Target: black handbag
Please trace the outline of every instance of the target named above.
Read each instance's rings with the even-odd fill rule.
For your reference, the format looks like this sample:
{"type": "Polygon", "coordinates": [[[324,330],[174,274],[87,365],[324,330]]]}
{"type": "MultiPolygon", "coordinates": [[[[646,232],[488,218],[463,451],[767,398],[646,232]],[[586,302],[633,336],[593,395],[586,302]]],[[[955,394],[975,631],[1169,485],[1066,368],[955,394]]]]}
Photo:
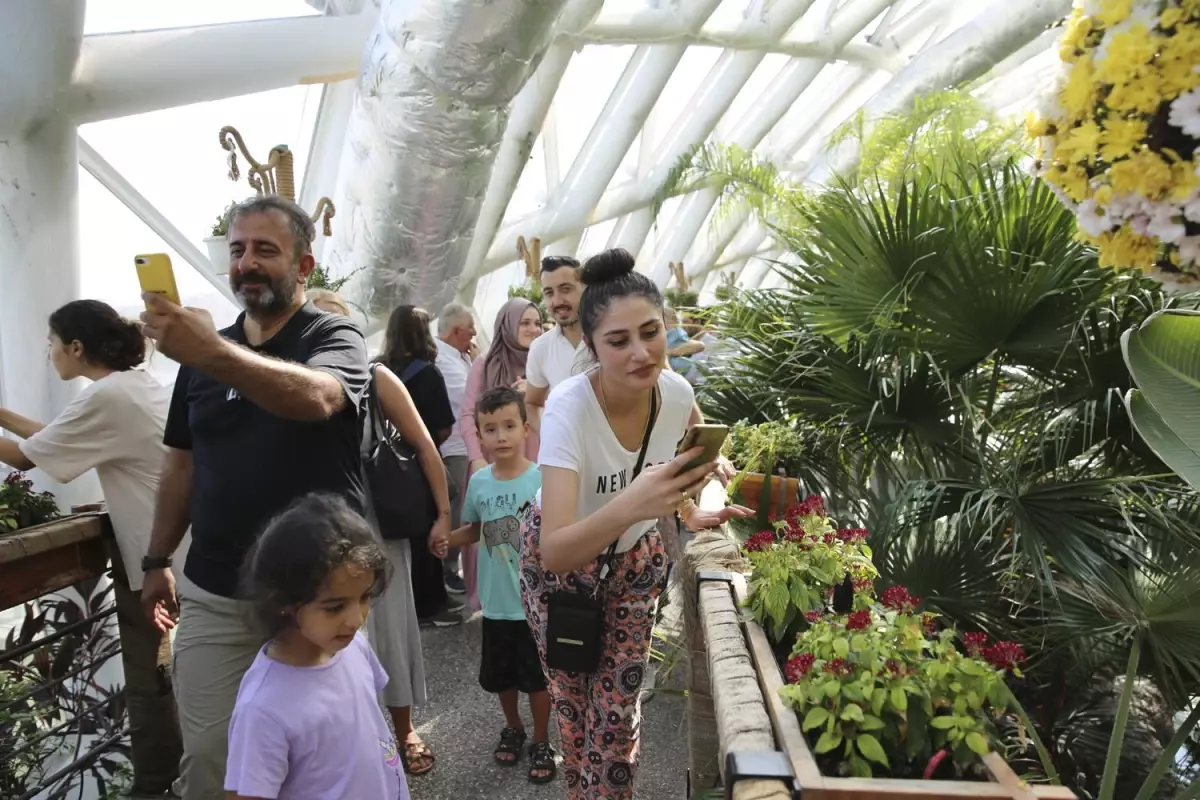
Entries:
{"type": "MultiPolygon", "coordinates": [[[[592,673],[599,666],[605,625],[605,612],[602,593],[603,586],[610,574],[619,536],[606,550],[602,558],[596,585],[590,596],[582,593],[557,591],[548,598],[546,633],[546,666],[551,669],[571,673],[592,673]]],[[[657,390],[652,394],[650,413],[639,456],[633,471],[631,481],[639,475],[644,463],[657,414],[657,390]]]]}
{"type": "MultiPolygon", "coordinates": [[[[376,388],[376,370],[378,362],[370,365],[370,384],[367,395],[369,422],[363,464],[372,503],[382,538],[392,540],[426,540],[437,517],[437,508],[432,492],[414,448],[407,443],[380,411],[376,388]]],[[[400,378],[403,383],[430,363],[418,360],[410,363],[400,378]]]]}

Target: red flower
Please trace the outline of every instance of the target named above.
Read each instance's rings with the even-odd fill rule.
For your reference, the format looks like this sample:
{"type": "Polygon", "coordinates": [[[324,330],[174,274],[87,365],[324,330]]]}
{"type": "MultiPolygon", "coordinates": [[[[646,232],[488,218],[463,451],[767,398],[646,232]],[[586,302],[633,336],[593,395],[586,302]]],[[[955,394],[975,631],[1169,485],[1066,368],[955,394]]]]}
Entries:
{"type": "Polygon", "coordinates": [[[856,578],[852,580],[853,591],[857,593],[865,593],[870,592],[873,588],[873,581],[869,578],[856,578]]]}
{"type": "Polygon", "coordinates": [[[786,678],[789,683],[796,683],[804,678],[814,663],[815,658],[812,654],[804,653],[790,658],[785,666],[785,674],[786,678]]]}
{"type": "Polygon", "coordinates": [[[987,645],[988,638],[986,634],[977,632],[963,634],[963,641],[968,654],[973,657],[979,657],[987,645]]]}
{"type": "Polygon", "coordinates": [[[835,535],[830,532],[826,532],[823,536],[823,541],[825,545],[832,545],[835,540],[835,535]]]}
{"type": "Polygon", "coordinates": [[[819,610],[814,610],[805,613],[805,618],[810,624],[814,624],[820,620],[823,616],[823,612],[819,610]]]}
{"type": "Polygon", "coordinates": [[[936,615],[932,613],[927,612],[922,614],[921,621],[922,627],[925,633],[931,635],[937,633],[937,628],[936,615]]]}
{"type": "Polygon", "coordinates": [[[850,614],[846,623],[846,629],[851,631],[867,629],[871,623],[871,615],[869,610],[860,610],[850,614]]]}
{"type": "Polygon", "coordinates": [[[775,542],[775,534],[771,531],[761,531],[749,537],[743,544],[743,549],[747,552],[757,552],[769,549],[775,542]]]}
{"type": "Polygon", "coordinates": [[[860,528],[844,528],[837,531],[837,535],[843,542],[852,543],[861,543],[866,541],[869,535],[867,530],[860,528]]]}
{"type": "Polygon", "coordinates": [[[843,659],[837,658],[825,663],[824,670],[840,677],[844,677],[853,673],[853,669],[851,665],[843,659]]]}
{"type": "Polygon", "coordinates": [[[911,595],[905,587],[899,586],[892,586],[883,592],[880,599],[884,606],[905,613],[911,613],[915,608],[919,602],[920,598],[911,595]]]}
{"type": "Polygon", "coordinates": [[[797,543],[803,542],[806,537],[805,531],[797,527],[789,525],[783,536],[784,540],[788,542],[797,543]]]}
{"type": "Polygon", "coordinates": [[[1002,641],[994,644],[983,649],[981,654],[984,659],[997,669],[1011,669],[1024,662],[1026,657],[1022,647],[1018,644],[1012,642],[1002,641]]]}
{"type": "Polygon", "coordinates": [[[826,511],[822,499],[816,495],[810,495],[805,500],[793,507],[789,516],[793,516],[796,518],[807,516],[811,516],[826,517],[826,511]]]}
{"type": "Polygon", "coordinates": [[[888,659],[885,663],[884,668],[891,678],[902,677],[906,674],[905,666],[893,659],[888,659]]]}

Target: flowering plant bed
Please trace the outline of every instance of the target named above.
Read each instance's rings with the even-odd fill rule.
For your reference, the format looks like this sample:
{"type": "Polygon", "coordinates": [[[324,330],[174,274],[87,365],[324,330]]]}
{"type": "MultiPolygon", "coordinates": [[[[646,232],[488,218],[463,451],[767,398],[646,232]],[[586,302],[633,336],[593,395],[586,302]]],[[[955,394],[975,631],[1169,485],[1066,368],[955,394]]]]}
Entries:
{"type": "Polygon", "coordinates": [[[1200,60],[1200,6],[1192,0],[1092,0],[1077,2],[1060,42],[1061,78],[1055,93],[1029,121],[1029,131],[1039,142],[1038,171],[1076,216],[1082,236],[1099,247],[1102,264],[1154,271],[1161,280],[1194,285],[1200,273],[1200,186],[1195,151],[1200,139],[1200,75],[1194,68],[1200,60]]]}
{"type": "Polygon", "coordinates": [[[990,641],[981,633],[958,634],[935,614],[919,611],[919,600],[902,587],[890,587],[876,599],[870,550],[861,529],[834,529],[819,498],[811,497],[790,510],[775,529],[752,536],[742,545],[754,568],[743,603],[750,611],[748,638],[779,740],[788,753],[805,797],[851,799],[872,797],[941,798],[961,797],[1030,798],[1073,798],[1071,791],[1058,787],[1027,787],[995,751],[996,721],[1006,716],[1011,696],[1007,683],[1010,674],[1018,678],[1025,655],[1016,643],[990,641]],[[779,653],[784,641],[793,643],[784,656],[779,653]]]}

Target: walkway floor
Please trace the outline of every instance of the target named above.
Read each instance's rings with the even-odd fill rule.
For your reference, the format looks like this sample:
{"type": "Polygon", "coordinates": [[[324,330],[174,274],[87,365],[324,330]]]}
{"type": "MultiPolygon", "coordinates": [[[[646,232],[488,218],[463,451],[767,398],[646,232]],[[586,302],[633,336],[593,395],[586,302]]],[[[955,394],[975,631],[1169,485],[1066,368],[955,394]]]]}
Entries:
{"type": "MultiPolygon", "coordinates": [[[[560,800],[566,796],[561,770],[555,782],[540,787],[527,782],[527,756],[514,768],[501,767],[494,762],[491,755],[503,725],[503,717],[495,697],[486,693],[478,686],[478,666],[481,630],[480,617],[476,617],[460,627],[422,631],[430,703],[414,712],[419,732],[435,751],[438,764],[430,774],[409,779],[412,800],[466,800],[483,797],[492,800],[560,800]]],[[[671,678],[671,685],[643,706],[643,734],[641,764],[637,779],[635,800],[681,800],[685,797],[688,756],[684,699],[677,689],[678,678],[671,678]]],[[[552,720],[551,738],[557,748],[557,737],[552,720]]],[[[672,603],[664,610],[670,612],[676,604],[672,603]]],[[[526,724],[530,725],[526,708],[526,724]]]]}

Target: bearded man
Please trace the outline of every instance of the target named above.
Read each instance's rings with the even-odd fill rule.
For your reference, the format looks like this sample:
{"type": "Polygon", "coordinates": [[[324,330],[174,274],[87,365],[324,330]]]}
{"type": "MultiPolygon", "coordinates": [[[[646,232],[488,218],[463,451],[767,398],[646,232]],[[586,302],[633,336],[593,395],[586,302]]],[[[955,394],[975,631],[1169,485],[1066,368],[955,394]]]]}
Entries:
{"type": "Polygon", "coordinates": [[[360,469],[358,406],[369,381],[365,342],[359,329],[344,316],[322,312],[305,300],[305,282],[316,265],[310,248],[315,229],[307,213],[293,202],[273,196],[253,198],[232,208],[228,216],[229,282],[245,310],[231,327],[217,331],[206,311],[178,306],[155,294],[146,294],[145,331],[162,353],[181,364],[163,437],[168,450],[161,475],[150,547],[143,561],[143,602],[152,620],[164,631],[176,625],[174,685],[182,732],[181,793],[185,800],[224,799],[227,730],[241,680],[264,641],[238,592],[238,576],[243,557],[268,521],[295,499],[310,492],[333,492],[361,510],[365,498],[360,469]],[[193,539],[185,564],[173,565],[171,557],[190,525],[193,539]]]}

